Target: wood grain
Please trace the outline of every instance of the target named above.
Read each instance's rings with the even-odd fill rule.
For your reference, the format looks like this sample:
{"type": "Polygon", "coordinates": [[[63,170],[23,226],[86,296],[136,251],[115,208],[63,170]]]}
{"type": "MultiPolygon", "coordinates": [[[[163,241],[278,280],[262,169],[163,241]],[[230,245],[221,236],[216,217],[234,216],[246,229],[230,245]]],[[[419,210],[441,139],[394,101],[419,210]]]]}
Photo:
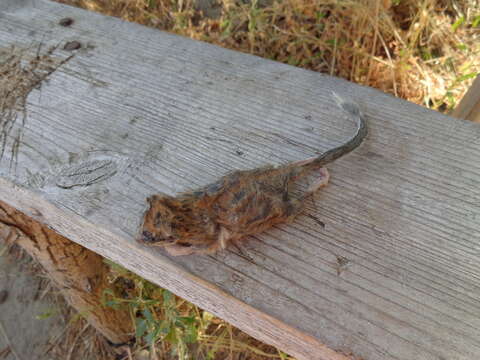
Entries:
{"type": "MultiPolygon", "coordinates": [[[[480,352],[480,269],[480,187],[480,125],[458,120],[349,82],[150,29],[42,0],[7,1],[0,4],[0,47],[17,46],[28,47],[43,41],[46,46],[77,40],[84,46],[28,98],[27,116],[15,171],[10,167],[7,154],[0,164],[0,199],[74,241],[126,267],[227,320],[256,337],[302,359],[339,359],[349,353],[367,360],[393,359],[404,360],[475,359],[480,352]],[[369,120],[370,135],[360,149],[330,166],[331,184],[319,193],[293,225],[280,226],[245,243],[246,258],[234,248],[214,256],[168,258],[163,251],[144,247],[133,240],[145,206],[145,197],[160,192],[171,194],[209,183],[228,171],[299,160],[335,146],[353,134],[354,128],[332,102],[331,90],[358,102],[369,120]],[[60,27],[57,21],[68,16],[76,20],[70,28],[60,27]]],[[[53,55],[63,58],[72,53],[61,49],[53,55]]]]}
{"type": "Polygon", "coordinates": [[[480,122],[480,75],[477,76],[473,83],[466,93],[457,107],[452,111],[452,116],[473,121],[476,122],[480,122]]]}

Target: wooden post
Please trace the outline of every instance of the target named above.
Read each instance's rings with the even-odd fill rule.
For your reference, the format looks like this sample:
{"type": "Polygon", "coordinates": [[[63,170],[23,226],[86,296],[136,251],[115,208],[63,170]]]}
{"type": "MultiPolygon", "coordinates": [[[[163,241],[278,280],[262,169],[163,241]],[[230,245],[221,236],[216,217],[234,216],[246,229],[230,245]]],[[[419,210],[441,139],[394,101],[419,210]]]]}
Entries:
{"type": "Polygon", "coordinates": [[[128,342],[133,336],[133,323],[127,308],[114,309],[102,305],[102,295],[108,284],[107,276],[109,272],[109,268],[103,261],[102,257],[60,235],[48,227],[33,220],[4,203],[0,201],[0,233],[4,239],[15,242],[44,267],[49,276],[60,290],[70,305],[77,309],[81,315],[113,344],[122,344],[128,342]]]}
{"type": "Polygon", "coordinates": [[[459,105],[452,111],[452,116],[459,118],[470,120],[476,122],[480,122],[480,75],[477,76],[472,85],[462,99],[459,105]]]}

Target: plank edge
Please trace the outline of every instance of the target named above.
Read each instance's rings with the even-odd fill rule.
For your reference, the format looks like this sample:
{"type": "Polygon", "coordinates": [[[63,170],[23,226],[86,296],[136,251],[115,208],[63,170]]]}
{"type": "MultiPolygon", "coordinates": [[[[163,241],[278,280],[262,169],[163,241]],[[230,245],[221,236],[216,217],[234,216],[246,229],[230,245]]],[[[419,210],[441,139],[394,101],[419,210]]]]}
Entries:
{"type": "Polygon", "coordinates": [[[225,320],[254,337],[264,342],[272,345],[299,359],[312,360],[348,360],[352,358],[330,348],[313,337],[298,330],[269,315],[262,312],[230,295],[213,284],[185,271],[157,253],[151,252],[139,244],[133,243],[121,236],[92,224],[79,215],[67,209],[60,208],[34,192],[18,185],[0,176],[0,199],[14,208],[71,240],[123,266],[129,270],[197,305],[203,309],[225,320]],[[126,259],[121,253],[114,251],[114,244],[119,244],[128,253],[135,254],[132,258],[142,258],[144,265],[148,259],[150,267],[143,267],[122,260],[126,259]],[[292,339],[286,342],[286,335],[292,339]],[[236,309],[233,313],[228,309],[236,309]],[[181,282],[177,281],[180,276],[181,282]]]}

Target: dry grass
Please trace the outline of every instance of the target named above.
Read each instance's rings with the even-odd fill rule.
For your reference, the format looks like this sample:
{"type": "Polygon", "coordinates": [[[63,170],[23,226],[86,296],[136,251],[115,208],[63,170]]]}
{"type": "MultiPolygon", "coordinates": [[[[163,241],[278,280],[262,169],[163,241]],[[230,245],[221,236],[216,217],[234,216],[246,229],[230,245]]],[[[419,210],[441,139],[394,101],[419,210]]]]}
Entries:
{"type": "MultiPolygon", "coordinates": [[[[141,354],[147,352],[152,360],[194,359],[199,360],[255,360],[287,360],[292,358],[280,352],[276,349],[253,338],[220,319],[184,300],[113,263],[108,262],[112,270],[111,275],[112,289],[106,293],[105,305],[110,306],[116,306],[122,304],[127,304],[135,316],[136,334],[136,345],[132,351],[132,356],[141,358],[141,354]]],[[[129,360],[127,355],[121,359],[129,360]]]]}

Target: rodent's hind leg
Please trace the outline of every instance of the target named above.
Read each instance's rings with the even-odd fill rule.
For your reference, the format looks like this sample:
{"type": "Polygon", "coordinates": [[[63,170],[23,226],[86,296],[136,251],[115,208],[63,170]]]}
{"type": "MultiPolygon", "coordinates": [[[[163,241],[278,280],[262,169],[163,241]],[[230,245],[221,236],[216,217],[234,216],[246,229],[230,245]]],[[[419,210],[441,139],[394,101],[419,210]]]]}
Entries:
{"type": "Polygon", "coordinates": [[[216,252],[221,248],[220,243],[217,241],[210,245],[202,247],[193,245],[194,246],[187,246],[178,244],[174,244],[165,246],[167,253],[173,256],[182,256],[194,254],[212,254],[216,252]]]}
{"type": "Polygon", "coordinates": [[[166,250],[170,255],[177,256],[196,254],[213,254],[220,250],[225,249],[231,240],[232,235],[225,227],[221,227],[220,231],[216,240],[211,242],[207,242],[203,244],[188,244],[180,243],[170,244],[165,246],[166,250]]]}
{"type": "Polygon", "coordinates": [[[308,197],[309,196],[320,189],[328,184],[330,177],[330,175],[327,169],[328,168],[323,167],[316,171],[317,172],[318,172],[319,177],[309,186],[304,197],[308,197]]]}

